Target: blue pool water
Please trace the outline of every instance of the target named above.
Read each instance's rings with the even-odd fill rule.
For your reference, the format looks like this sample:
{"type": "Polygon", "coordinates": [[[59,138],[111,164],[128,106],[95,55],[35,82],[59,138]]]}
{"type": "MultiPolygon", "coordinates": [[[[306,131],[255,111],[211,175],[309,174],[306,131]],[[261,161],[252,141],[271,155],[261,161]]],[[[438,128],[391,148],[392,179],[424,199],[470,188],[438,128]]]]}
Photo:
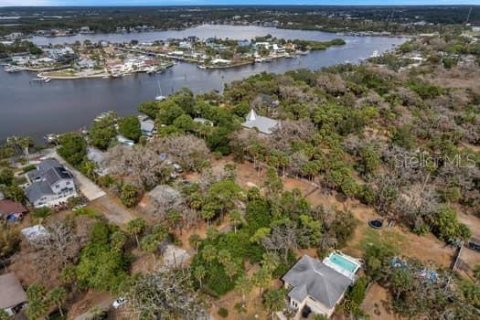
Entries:
{"type": "Polygon", "coordinates": [[[334,264],[351,273],[355,272],[358,266],[357,264],[349,260],[338,254],[334,253],[329,257],[329,261],[334,264]]]}

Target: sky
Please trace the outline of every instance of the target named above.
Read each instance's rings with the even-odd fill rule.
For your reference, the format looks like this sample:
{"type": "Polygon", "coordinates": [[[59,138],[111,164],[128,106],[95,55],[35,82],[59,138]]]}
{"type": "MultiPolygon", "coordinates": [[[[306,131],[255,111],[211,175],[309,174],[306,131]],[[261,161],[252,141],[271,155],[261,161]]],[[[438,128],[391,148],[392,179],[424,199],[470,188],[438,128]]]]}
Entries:
{"type": "Polygon", "coordinates": [[[272,4],[281,5],[318,5],[411,5],[434,4],[473,4],[480,5],[480,0],[260,0],[262,1],[254,0],[0,0],[0,6],[79,6],[123,6],[166,5],[230,5],[234,4],[239,5],[245,4],[266,5],[272,4]]]}

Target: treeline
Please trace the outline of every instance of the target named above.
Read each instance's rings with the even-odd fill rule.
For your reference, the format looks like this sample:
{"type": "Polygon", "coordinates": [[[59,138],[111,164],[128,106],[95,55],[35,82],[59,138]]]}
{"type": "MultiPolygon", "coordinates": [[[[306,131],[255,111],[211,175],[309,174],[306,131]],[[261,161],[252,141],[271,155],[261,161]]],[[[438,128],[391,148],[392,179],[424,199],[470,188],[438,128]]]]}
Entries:
{"type": "Polygon", "coordinates": [[[10,45],[6,45],[2,43],[0,43],[0,58],[4,58],[11,54],[20,53],[27,53],[35,55],[38,55],[42,53],[42,50],[37,46],[31,42],[29,41],[16,40],[10,45]]]}
{"type": "MultiPolygon", "coordinates": [[[[194,14],[190,9],[185,7],[179,8],[171,7],[167,9],[162,7],[118,8],[109,7],[92,9],[80,8],[66,10],[62,8],[42,8],[42,20],[35,15],[38,10],[34,8],[13,9],[9,8],[1,9],[6,14],[19,14],[22,18],[15,20],[18,25],[12,26],[0,25],[0,34],[6,34],[13,31],[29,33],[42,29],[60,28],[77,30],[86,25],[96,32],[113,32],[118,27],[134,27],[140,24],[162,29],[177,29],[209,22],[235,22],[234,18],[239,16],[249,22],[268,22],[279,21],[281,27],[286,28],[321,30],[334,32],[343,31],[387,31],[397,34],[440,31],[444,30],[446,25],[459,25],[465,23],[471,7],[463,6],[436,7],[424,6],[398,7],[336,7],[308,6],[296,7],[286,6],[276,7],[273,11],[267,6],[239,6],[222,8],[216,7],[195,8],[194,14]],[[413,23],[423,21],[431,24],[412,25],[413,23]],[[63,16],[61,20],[50,16],[63,16]]],[[[469,21],[474,24],[480,22],[480,11],[477,6],[473,6],[469,21]]]]}

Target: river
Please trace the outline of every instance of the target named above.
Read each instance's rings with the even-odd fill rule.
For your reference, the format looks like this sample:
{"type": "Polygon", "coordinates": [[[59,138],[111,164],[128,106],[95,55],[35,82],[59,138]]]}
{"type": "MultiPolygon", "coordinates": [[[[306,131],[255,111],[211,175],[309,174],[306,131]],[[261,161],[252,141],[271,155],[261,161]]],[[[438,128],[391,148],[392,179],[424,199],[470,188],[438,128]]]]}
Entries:
{"type": "Polygon", "coordinates": [[[135,39],[142,42],[172,38],[181,38],[193,35],[203,39],[211,37],[238,39],[248,39],[269,34],[283,39],[329,40],[340,37],[346,41],[346,46],[328,48],[324,51],[313,52],[297,59],[282,59],[267,63],[250,65],[232,69],[212,70],[202,70],[191,64],[180,63],[161,74],[153,75],[140,74],[114,79],[54,80],[48,83],[32,82],[34,74],[26,72],[8,74],[0,67],[0,141],[11,135],[30,135],[38,141],[47,133],[60,133],[88,126],[94,117],[104,111],[113,110],[121,115],[135,114],[140,102],[153,99],[158,93],[158,81],[165,96],[183,87],[187,87],[197,93],[223,89],[224,84],[263,72],[281,73],[300,68],[316,69],[346,62],[357,63],[367,58],[376,50],[381,53],[405,42],[404,38],[374,37],[346,37],[324,32],[280,29],[251,26],[233,26],[203,25],[197,27],[179,31],[166,31],[130,34],[96,34],[57,38],[35,37],[31,40],[38,44],[48,44],[71,43],[88,39],[94,42],[104,40],[115,42],[125,42],[135,39]]]}

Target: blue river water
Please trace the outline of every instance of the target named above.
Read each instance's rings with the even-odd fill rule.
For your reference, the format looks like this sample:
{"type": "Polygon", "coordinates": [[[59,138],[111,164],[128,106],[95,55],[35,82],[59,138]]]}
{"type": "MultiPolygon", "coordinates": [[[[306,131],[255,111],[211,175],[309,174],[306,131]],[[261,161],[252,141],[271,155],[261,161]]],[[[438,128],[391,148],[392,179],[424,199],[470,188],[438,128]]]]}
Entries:
{"type": "Polygon", "coordinates": [[[203,25],[197,27],[179,31],[167,31],[127,34],[95,34],[53,38],[35,37],[31,40],[40,45],[52,44],[71,43],[88,39],[94,42],[105,40],[112,42],[127,42],[134,39],[143,42],[195,36],[204,39],[211,37],[238,39],[248,39],[269,34],[279,38],[289,39],[326,40],[341,38],[346,41],[346,45],[312,53],[295,59],[282,59],[271,62],[245,66],[237,68],[217,70],[202,70],[191,64],[180,63],[160,74],[154,75],[141,74],[111,79],[53,80],[48,83],[31,82],[35,74],[27,72],[8,74],[0,67],[0,141],[11,135],[29,135],[38,140],[47,133],[59,133],[75,130],[86,126],[101,112],[112,110],[121,115],[134,114],[142,101],[151,100],[158,94],[158,81],[165,96],[185,86],[197,93],[217,90],[222,91],[224,84],[263,72],[281,73],[291,70],[303,68],[315,70],[341,63],[358,63],[371,56],[374,51],[385,52],[404,42],[406,38],[378,37],[351,37],[316,31],[290,30],[252,26],[237,26],[203,25]]]}

